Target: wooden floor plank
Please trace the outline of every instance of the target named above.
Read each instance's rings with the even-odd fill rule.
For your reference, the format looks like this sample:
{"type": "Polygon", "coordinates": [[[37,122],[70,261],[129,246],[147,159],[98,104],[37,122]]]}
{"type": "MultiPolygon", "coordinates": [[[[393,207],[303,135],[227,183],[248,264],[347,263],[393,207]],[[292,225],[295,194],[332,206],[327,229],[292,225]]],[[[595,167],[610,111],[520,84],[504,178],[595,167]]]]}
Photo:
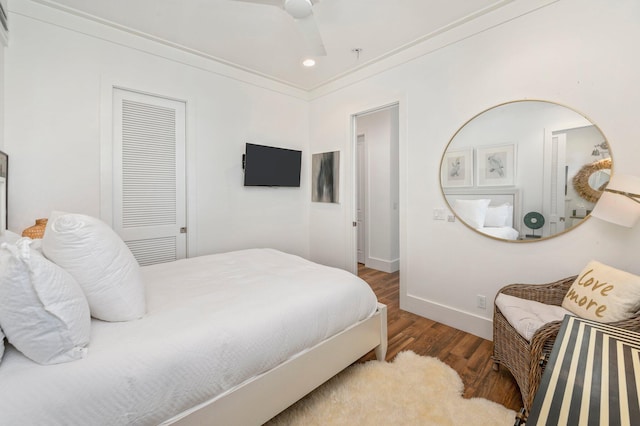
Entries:
{"type": "MultiPolygon", "coordinates": [[[[492,369],[492,342],[434,321],[399,309],[399,273],[386,273],[367,268],[360,264],[358,270],[359,276],[369,283],[380,302],[388,306],[388,335],[389,347],[386,360],[391,361],[400,351],[411,350],[420,355],[437,357],[457,371],[464,383],[464,398],[480,397],[495,401],[517,412],[522,406],[520,392],[514,379],[506,369],[502,368],[497,372],[492,369]]],[[[358,362],[375,359],[375,355],[369,353],[358,362]]]]}

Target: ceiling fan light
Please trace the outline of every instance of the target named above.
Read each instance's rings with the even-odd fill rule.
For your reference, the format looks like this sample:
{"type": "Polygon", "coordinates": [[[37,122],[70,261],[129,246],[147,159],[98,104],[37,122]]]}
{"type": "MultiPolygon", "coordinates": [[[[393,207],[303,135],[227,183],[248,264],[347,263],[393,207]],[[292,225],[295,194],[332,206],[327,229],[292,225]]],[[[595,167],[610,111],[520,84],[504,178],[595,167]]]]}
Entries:
{"type": "Polygon", "coordinates": [[[311,58],[307,58],[302,62],[303,66],[307,67],[311,67],[315,66],[316,62],[315,60],[311,58]]]}
{"type": "Polygon", "coordinates": [[[307,17],[312,14],[312,4],[310,0],[285,0],[284,8],[290,15],[296,19],[302,19],[307,17]]]}

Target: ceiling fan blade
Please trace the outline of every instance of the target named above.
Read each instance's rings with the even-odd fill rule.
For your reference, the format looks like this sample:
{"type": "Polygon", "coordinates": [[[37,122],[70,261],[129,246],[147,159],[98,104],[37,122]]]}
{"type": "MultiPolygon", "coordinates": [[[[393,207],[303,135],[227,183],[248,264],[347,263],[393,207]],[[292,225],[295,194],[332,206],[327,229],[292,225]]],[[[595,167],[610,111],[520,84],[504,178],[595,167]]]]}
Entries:
{"type": "Polygon", "coordinates": [[[295,21],[304,38],[309,49],[309,53],[314,56],[326,56],[326,51],[320,33],[313,15],[309,15],[308,17],[301,19],[296,19],[295,21]]]}
{"type": "Polygon", "coordinates": [[[282,9],[293,18],[303,36],[308,47],[308,54],[315,56],[326,56],[326,52],[319,30],[315,21],[311,7],[321,0],[234,0],[238,1],[257,4],[277,6],[282,9]]]}

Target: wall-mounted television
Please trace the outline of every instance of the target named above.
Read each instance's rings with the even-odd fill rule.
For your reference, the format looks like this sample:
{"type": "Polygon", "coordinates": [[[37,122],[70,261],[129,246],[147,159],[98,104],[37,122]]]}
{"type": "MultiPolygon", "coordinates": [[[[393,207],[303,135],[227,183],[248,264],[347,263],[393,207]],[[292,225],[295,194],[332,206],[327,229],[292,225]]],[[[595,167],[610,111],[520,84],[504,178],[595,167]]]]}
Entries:
{"type": "Polygon", "coordinates": [[[244,171],[244,186],[273,186],[296,187],[300,187],[301,155],[301,151],[247,143],[243,161],[244,171]]]}

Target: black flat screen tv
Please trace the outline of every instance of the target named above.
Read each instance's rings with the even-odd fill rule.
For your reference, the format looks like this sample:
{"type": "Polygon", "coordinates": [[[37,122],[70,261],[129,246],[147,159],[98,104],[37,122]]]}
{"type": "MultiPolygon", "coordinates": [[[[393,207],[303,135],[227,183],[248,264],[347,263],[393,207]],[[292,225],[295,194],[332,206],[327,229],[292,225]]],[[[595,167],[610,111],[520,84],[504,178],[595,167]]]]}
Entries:
{"type": "Polygon", "coordinates": [[[300,187],[301,158],[302,151],[260,145],[247,143],[244,158],[244,186],[269,186],[300,187]]]}

